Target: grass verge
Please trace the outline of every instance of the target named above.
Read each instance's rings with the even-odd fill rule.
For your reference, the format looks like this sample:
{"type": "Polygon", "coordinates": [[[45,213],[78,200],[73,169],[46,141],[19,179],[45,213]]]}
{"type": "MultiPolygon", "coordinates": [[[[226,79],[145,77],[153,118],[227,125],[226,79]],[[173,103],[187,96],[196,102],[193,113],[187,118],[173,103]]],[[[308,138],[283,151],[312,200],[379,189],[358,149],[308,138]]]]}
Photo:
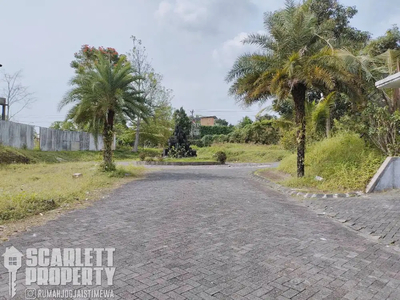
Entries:
{"type": "Polygon", "coordinates": [[[306,170],[305,169],[306,176],[302,178],[296,178],[296,155],[293,154],[283,159],[277,170],[292,176],[283,180],[279,180],[278,183],[289,187],[327,192],[339,192],[364,191],[366,186],[378,169],[384,160],[384,156],[379,153],[378,151],[367,146],[363,140],[356,134],[348,133],[343,133],[329,139],[326,139],[309,147],[306,154],[305,164],[306,170]],[[314,178],[318,175],[324,179],[320,182],[314,178]]]}
{"type": "Polygon", "coordinates": [[[197,148],[198,160],[207,161],[215,161],[215,158],[213,156],[216,152],[221,151],[225,152],[227,156],[227,162],[255,163],[259,163],[274,162],[280,161],[291,153],[283,149],[277,145],[261,145],[245,144],[225,143],[222,144],[213,144],[211,147],[197,148]]]}
{"type": "Polygon", "coordinates": [[[114,188],[119,184],[124,183],[140,176],[144,170],[143,168],[130,166],[118,167],[116,171],[111,173],[103,173],[98,170],[98,165],[94,163],[84,162],[74,162],[76,163],[22,165],[20,164],[4,165],[0,167],[0,177],[5,179],[0,182],[0,225],[7,221],[22,219],[26,217],[65,206],[69,206],[77,202],[92,200],[100,196],[100,192],[109,189],[114,188]],[[83,177],[75,178],[71,177],[75,173],[82,173],[83,177]]]}

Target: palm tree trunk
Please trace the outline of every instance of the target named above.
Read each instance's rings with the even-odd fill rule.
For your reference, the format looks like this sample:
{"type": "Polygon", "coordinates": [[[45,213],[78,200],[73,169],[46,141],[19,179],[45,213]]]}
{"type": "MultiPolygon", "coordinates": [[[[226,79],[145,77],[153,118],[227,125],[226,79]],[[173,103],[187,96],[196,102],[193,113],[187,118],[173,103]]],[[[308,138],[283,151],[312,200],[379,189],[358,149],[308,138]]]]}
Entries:
{"type": "Polygon", "coordinates": [[[306,86],[300,83],[295,85],[292,90],[292,95],[294,100],[295,106],[295,115],[296,113],[295,119],[297,130],[297,177],[304,177],[305,171],[304,163],[305,157],[305,137],[306,119],[305,117],[306,113],[305,108],[306,86]]]}
{"type": "Polygon", "coordinates": [[[326,120],[326,134],[327,138],[330,138],[331,137],[330,133],[331,129],[331,120],[330,109],[327,113],[326,120]]]}
{"type": "Polygon", "coordinates": [[[109,110],[107,118],[104,125],[103,134],[104,149],[103,154],[103,170],[106,171],[113,171],[115,170],[115,166],[113,162],[113,158],[112,147],[114,133],[113,131],[114,117],[115,113],[113,110],[109,110]]]}
{"type": "Polygon", "coordinates": [[[135,140],[133,150],[133,152],[138,152],[139,141],[140,133],[140,126],[141,120],[139,117],[137,118],[136,129],[135,140]]]}

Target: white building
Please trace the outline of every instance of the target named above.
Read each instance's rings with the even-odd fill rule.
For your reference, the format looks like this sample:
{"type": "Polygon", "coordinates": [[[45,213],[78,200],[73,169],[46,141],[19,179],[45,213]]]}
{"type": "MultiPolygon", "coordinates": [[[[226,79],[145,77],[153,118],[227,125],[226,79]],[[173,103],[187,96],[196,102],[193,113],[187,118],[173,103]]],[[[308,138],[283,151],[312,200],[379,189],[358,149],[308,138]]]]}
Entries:
{"type": "Polygon", "coordinates": [[[400,88],[400,72],[395,74],[394,74],[387,77],[381,80],[376,82],[375,86],[380,89],[392,88],[390,89],[400,88]]]}

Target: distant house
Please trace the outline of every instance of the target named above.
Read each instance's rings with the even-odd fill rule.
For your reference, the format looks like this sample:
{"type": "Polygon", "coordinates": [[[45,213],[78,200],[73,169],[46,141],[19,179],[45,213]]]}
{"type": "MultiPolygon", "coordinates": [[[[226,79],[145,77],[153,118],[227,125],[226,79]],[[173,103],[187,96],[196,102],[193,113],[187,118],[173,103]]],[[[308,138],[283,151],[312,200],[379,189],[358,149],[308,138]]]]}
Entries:
{"type": "Polygon", "coordinates": [[[204,117],[200,117],[200,125],[203,126],[215,126],[215,122],[218,118],[215,116],[202,116],[204,117]]]}

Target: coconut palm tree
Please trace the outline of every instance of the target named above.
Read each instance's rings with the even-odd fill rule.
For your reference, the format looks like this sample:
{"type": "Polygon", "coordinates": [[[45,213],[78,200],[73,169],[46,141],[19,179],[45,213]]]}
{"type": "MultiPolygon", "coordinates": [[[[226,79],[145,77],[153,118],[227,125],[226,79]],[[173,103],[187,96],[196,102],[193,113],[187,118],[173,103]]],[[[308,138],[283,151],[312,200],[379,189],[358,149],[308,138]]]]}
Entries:
{"type": "Polygon", "coordinates": [[[360,86],[357,76],[350,73],[337,55],[330,42],[332,29],[324,24],[318,25],[317,19],[311,12],[308,5],[297,5],[292,1],[286,1],[286,8],[278,12],[265,14],[264,23],[267,34],[251,34],[242,42],[259,46],[260,51],[256,53],[246,54],[239,57],[228,74],[226,81],[233,82],[229,92],[236,97],[238,102],[247,105],[251,105],[256,102],[262,102],[272,97],[281,100],[292,98],[294,102],[295,112],[295,120],[297,128],[297,177],[304,177],[305,137],[305,130],[306,126],[305,111],[306,94],[308,90],[327,90],[332,91],[337,88],[353,95],[360,95],[360,86]]]}
{"type": "Polygon", "coordinates": [[[138,96],[138,92],[134,89],[133,84],[138,79],[132,75],[132,69],[130,64],[123,55],[120,57],[117,63],[114,63],[103,54],[99,53],[93,68],[77,74],[72,78],[71,83],[73,87],[66,95],[59,105],[59,109],[69,104],[74,104],[68,114],[68,119],[72,120],[77,124],[84,126],[97,137],[99,133],[102,133],[104,143],[103,160],[103,170],[110,171],[115,169],[112,158],[112,145],[114,133],[114,124],[116,120],[134,116],[139,113],[146,114],[146,109],[142,102],[141,97],[138,96]]]}

